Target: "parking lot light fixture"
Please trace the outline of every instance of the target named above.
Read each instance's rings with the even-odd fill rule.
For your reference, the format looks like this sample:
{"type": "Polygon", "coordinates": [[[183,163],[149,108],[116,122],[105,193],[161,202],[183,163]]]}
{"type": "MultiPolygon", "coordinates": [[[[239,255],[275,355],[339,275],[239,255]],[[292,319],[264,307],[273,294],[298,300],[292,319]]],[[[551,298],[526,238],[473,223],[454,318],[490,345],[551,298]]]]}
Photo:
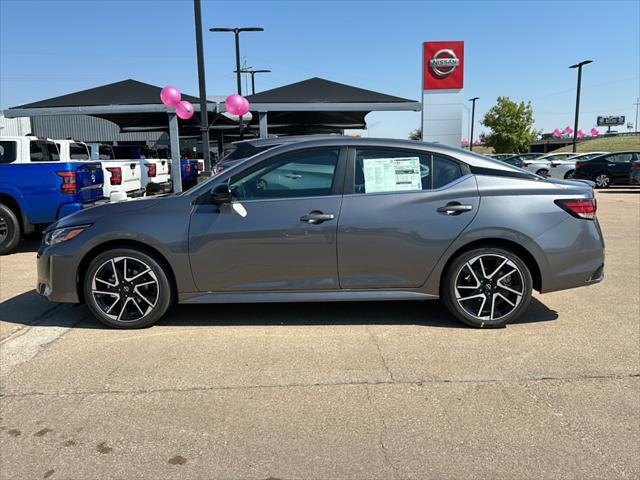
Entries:
{"type": "Polygon", "coordinates": [[[576,100],[575,115],[573,135],[572,146],[572,150],[575,154],[577,147],[576,143],[578,127],[581,86],[582,67],[593,62],[592,60],[586,60],[570,66],[571,69],[577,68],[578,70],[577,85],[576,100]]]}
{"type": "Polygon", "coordinates": [[[271,73],[271,70],[263,69],[256,70],[252,69],[243,69],[239,72],[242,73],[249,74],[251,75],[252,95],[256,93],[255,88],[255,75],[261,73],[271,73]]]}
{"type": "MultiPolygon", "coordinates": [[[[222,33],[234,33],[235,41],[236,69],[237,91],[238,95],[242,95],[241,77],[240,54],[239,38],[241,32],[261,32],[265,30],[261,27],[241,27],[225,28],[215,27],[210,29],[211,32],[222,33]]],[[[243,129],[242,115],[239,119],[240,135],[240,139],[243,139],[243,129]]]]}
{"type": "Polygon", "coordinates": [[[472,151],[473,147],[473,137],[474,125],[475,107],[476,101],[480,98],[478,97],[474,97],[468,100],[472,102],[471,122],[470,133],[469,146],[469,150],[472,151]]]}

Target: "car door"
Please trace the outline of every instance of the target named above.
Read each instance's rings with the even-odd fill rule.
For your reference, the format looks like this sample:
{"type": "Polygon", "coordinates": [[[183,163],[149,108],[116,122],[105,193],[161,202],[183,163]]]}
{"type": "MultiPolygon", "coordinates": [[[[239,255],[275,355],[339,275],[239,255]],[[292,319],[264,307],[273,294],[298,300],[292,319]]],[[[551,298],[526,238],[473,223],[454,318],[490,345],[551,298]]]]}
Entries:
{"type": "Polygon", "coordinates": [[[478,211],[479,199],[475,177],[470,174],[467,166],[443,155],[406,149],[356,148],[350,150],[345,183],[345,192],[338,227],[338,265],[341,289],[399,288],[418,287],[424,283],[435,264],[447,248],[472,220],[478,211]]]}
{"type": "Polygon", "coordinates": [[[613,154],[607,158],[609,168],[609,172],[612,176],[614,180],[614,183],[627,183],[628,181],[631,165],[635,158],[633,152],[620,152],[622,153],[613,154]]]}
{"type": "Polygon", "coordinates": [[[200,291],[204,291],[329,290],[339,289],[336,252],[336,235],[341,206],[344,175],[344,153],[337,147],[298,150],[270,157],[237,173],[229,179],[229,185],[235,204],[218,206],[207,204],[196,205],[192,217],[189,235],[190,262],[195,282],[200,291]]]}

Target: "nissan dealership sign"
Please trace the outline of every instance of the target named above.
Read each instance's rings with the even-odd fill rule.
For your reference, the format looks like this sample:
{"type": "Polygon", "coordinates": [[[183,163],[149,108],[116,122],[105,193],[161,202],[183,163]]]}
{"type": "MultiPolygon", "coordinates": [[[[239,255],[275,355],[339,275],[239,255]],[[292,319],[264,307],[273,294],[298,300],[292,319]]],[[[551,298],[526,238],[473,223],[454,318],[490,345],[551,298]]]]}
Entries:
{"type": "Polygon", "coordinates": [[[435,41],[423,43],[423,107],[422,124],[423,140],[441,143],[453,146],[459,147],[462,134],[462,104],[461,93],[464,83],[464,41],[435,41]]]}

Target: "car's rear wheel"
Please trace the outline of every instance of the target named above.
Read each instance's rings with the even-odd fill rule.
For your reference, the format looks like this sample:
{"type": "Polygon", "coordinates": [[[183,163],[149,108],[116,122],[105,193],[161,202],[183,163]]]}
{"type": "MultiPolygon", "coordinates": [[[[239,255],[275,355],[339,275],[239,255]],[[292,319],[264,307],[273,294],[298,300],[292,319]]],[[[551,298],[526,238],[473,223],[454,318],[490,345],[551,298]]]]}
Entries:
{"type": "Polygon", "coordinates": [[[545,168],[543,168],[536,171],[536,174],[542,176],[549,176],[549,170],[545,168]]]}
{"type": "Polygon", "coordinates": [[[573,178],[573,177],[575,170],[570,170],[564,175],[564,179],[569,179],[573,178]]]}
{"type": "Polygon", "coordinates": [[[4,255],[13,251],[19,243],[21,235],[20,224],[16,214],[8,207],[6,205],[0,204],[0,255],[4,255]]]}
{"type": "Polygon", "coordinates": [[[529,306],[532,289],[532,279],[531,274],[525,263],[513,252],[500,248],[479,248],[463,253],[453,261],[443,276],[441,288],[441,296],[448,310],[458,319],[471,326],[493,328],[500,327],[518,317],[529,306]]]}
{"type": "Polygon", "coordinates": [[[109,326],[126,329],[143,328],[152,325],[162,317],[171,304],[171,288],[167,274],[161,264],[147,253],[133,249],[114,249],[102,253],[91,262],[84,278],[84,297],[89,308],[96,318],[109,326]]]}
{"type": "Polygon", "coordinates": [[[601,172],[595,175],[594,174],[593,180],[596,184],[596,188],[608,188],[611,186],[612,180],[613,180],[611,175],[605,172],[601,172]]]}

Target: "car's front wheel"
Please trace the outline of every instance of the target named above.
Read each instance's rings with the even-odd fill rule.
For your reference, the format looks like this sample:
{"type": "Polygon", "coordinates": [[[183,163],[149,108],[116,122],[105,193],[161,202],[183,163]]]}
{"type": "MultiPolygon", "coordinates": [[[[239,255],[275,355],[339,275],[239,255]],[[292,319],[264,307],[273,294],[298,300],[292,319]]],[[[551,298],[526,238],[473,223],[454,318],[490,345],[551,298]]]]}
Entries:
{"type": "Polygon", "coordinates": [[[570,170],[564,175],[564,179],[572,179],[574,174],[575,170],[570,170]]]}
{"type": "Polygon", "coordinates": [[[92,260],[84,278],[84,297],[89,308],[96,318],[110,326],[118,328],[142,328],[150,326],[162,317],[171,303],[171,288],[165,268],[154,258],[141,250],[123,248],[110,250],[102,253],[92,260]]]}
{"type": "Polygon", "coordinates": [[[538,175],[546,177],[549,176],[549,170],[545,168],[543,168],[536,171],[537,176],[538,175]]]}
{"type": "Polygon", "coordinates": [[[513,252],[500,248],[478,248],[464,253],[454,260],[443,275],[441,290],[441,296],[447,308],[456,318],[469,325],[480,328],[485,327],[493,328],[500,327],[518,317],[528,306],[531,298],[532,286],[531,274],[525,263],[513,252]]]}

